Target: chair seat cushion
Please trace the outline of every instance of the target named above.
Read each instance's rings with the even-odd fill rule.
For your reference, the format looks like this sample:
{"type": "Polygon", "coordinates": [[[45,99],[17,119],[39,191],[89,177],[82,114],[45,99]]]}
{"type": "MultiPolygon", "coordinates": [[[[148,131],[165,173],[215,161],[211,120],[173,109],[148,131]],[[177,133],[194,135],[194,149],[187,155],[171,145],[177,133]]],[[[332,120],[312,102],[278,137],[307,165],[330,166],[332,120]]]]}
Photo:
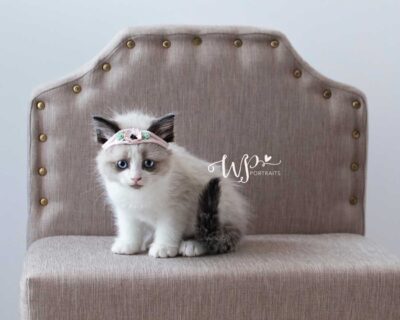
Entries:
{"type": "Polygon", "coordinates": [[[261,235],[247,236],[236,252],[222,255],[191,258],[180,257],[168,259],[155,259],[144,254],[129,256],[115,255],[110,250],[113,239],[109,237],[83,236],[59,236],[40,239],[32,244],[28,251],[21,283],[23,319],[57,320],[70,319],[100,320],[123,319],[191,319],[279,319],[364,319],[400,319],[400,262],[396,257],[387,253],[365,237],[348,234],[325,234],[321,235],[261,235]]]}

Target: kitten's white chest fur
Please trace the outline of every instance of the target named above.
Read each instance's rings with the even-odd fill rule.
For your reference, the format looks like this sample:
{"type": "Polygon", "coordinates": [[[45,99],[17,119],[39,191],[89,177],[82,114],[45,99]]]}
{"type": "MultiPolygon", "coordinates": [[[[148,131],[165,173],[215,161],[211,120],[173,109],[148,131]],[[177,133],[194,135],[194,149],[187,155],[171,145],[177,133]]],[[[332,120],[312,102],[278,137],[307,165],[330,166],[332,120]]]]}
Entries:
{"type": "Polygon", "coordinates": [[[159,217],[163,215],[163,212],[169,211],[168,193],[164,191],[167,190],[167,184],[164,180],[155,186],[149,190],[144,185],[143,190],[137,190],[137,192],[132,192],[132,190],[122,187],[117,183],[111,182],[106,184],[106,188],[112,204],[117,212],[122,211],[126,215],[130,216],[139,220],[153,227],[155,226],[159,217]]]}

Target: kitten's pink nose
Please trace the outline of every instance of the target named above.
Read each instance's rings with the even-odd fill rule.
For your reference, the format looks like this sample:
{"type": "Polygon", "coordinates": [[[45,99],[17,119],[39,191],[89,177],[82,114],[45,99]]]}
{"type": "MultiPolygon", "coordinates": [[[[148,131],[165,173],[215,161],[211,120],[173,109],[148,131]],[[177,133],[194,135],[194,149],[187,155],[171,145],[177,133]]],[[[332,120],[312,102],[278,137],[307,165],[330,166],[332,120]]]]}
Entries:
{"type": "Polygon", "coordinates": [[[138,176],[136,177],[132,177],[131,179],[134,184],[139,184],[139,181],[143,180],[142,179],[142,177],[138,176]]]}

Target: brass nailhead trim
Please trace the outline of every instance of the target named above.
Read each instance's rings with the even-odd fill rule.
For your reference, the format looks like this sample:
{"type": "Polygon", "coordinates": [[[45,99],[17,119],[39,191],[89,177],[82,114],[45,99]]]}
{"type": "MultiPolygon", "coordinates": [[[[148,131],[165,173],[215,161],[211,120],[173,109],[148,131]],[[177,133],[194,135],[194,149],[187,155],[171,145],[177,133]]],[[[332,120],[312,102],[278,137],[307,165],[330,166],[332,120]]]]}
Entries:
{"type": "Polygon", "coordinates": [[[74,85],[73,85],[72,89],[75,94],[76,94],[80,93],[82,89],[80,85],[76,84],[74,85]]]}
{"type": "Polygon", "coordinates": [[[47,140],[47,135],[42,133],[43,134],[40,134],[38,138],[40,142],[46,142],[47,140]]]}
{"type": "Polygon", "coordinates": [[[299,69],[294,69],[293,72],[293,76],[296,78],[300,78],[302,75],[302,71],[299,69]]]}
{"type": "Polygon", "coordinates": [[[355,139],[359,139],[360,137],[360,132],[357,130],[353,130],[352,135],[353,138],[355,139]]]}
{"type": "Polygon", "coordinates": [[[192,40],[192,44],[196,46],[198,46],[202,44],[202,39],[199,37],[194,37],[192,40]]]}
{"type": "Polygon", "coordinates": [[[279,43],[280,44],[278,40],[275,39],[270,42],[270,46],[273,48],[275,48],[279,47],[279,43]]]}
{"type": "Polygon", "coordinates": [[[243,43],[241,39],[235,39],[233,43],[234,46],[238,48],[242,46],[243,43]]]}
{"type": "Polygon", "coordinates": [[[352,205],[356,205],[358,202],[358,198],[355,196],[351,196],[349,200],[350,204],[352,205]]]}
{"type": "Polygon", "coordinates": [[[351,165],[351,170],[354,171],[354,172],[359,170],[359,166],[360,167],[358,162],[352,162],[351,165]]]}
{"type": "Polygon", "coordinates": [[[42,101],[37,101],[36,106],[37,109],[40,110],[41,110],[45,109],[45,103],[42,101]]]}
{"type": "Polygon", "coordinates": [[[48,200],[49,199],[42,197],[39,202],[41,206],[47,206],[48,204],[48,200]]]}
{"type": "Polygon", "coordinates": [[[131,39],[127,40],[125,44],[128,49],[131,49],[135,47],[135,41],[131,39]]]}
{"type": "Polygon", "coordinates": [[[40,167],[38,170],[38,174],[41,176],[45,176],[47,173],[47,169],[43,167],[40,167]]]}
{"type": "Polygon", "coordinates": [[[103,63],[102,66],[102,70],[106,72],[110,71],[111,70],[111,66],[110,63],[103,63]]]}
{"type": "Polygon", "coordinates": [[[168,40],[164,40],[162,43],[162,46],[165,48],[170,48],[171,44],[172,43],[168,40]]]}
{"type": "Polygon", "coordinates": [[[325,99],[327,99],[331,98],[332,94],[331,90],[327,89],[325,89],[322,94],[325,99]]]}
{"type": "Polygon", "coordinates": [[[358,100],[354,100],[352,103],[352,107],[355,109],[359,109],[361,106],[361,102],[358,100]]]}

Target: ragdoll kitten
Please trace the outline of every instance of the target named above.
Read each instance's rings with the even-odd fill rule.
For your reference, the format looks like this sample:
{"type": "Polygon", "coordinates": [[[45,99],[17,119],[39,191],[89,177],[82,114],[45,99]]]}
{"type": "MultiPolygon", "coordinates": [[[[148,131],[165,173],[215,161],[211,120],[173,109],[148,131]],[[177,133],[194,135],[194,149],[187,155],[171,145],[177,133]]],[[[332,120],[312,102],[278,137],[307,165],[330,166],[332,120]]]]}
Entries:
{"type": "MultiPolygon", "coordinates": [[[[137,112],[116,116],[112,121],[97,116],[93,117],[97,140],[102,146],[97,156],[97,167],[113,208],[118,232],[111,250],[117,254],[135,254],[148,247],[145,243],[145,230],[150,227],[154,236],[149,249],[149,255],[155,257],[173,257],[179,254],[186,256],[195,256],[206,254],[224,253],[234,249],[245,232],[247,223],[248,213],[247,203],[232,181],[223,177],[219,169],[212,173],[208,171],[209,163],[197,158],[181,147],[174,143],[174,114],[168,114],[160,118],[156,118],[137,112]]],[[[204,132],[204,139],[212,139],[207,137],[207,132],[204,132]]]]}

